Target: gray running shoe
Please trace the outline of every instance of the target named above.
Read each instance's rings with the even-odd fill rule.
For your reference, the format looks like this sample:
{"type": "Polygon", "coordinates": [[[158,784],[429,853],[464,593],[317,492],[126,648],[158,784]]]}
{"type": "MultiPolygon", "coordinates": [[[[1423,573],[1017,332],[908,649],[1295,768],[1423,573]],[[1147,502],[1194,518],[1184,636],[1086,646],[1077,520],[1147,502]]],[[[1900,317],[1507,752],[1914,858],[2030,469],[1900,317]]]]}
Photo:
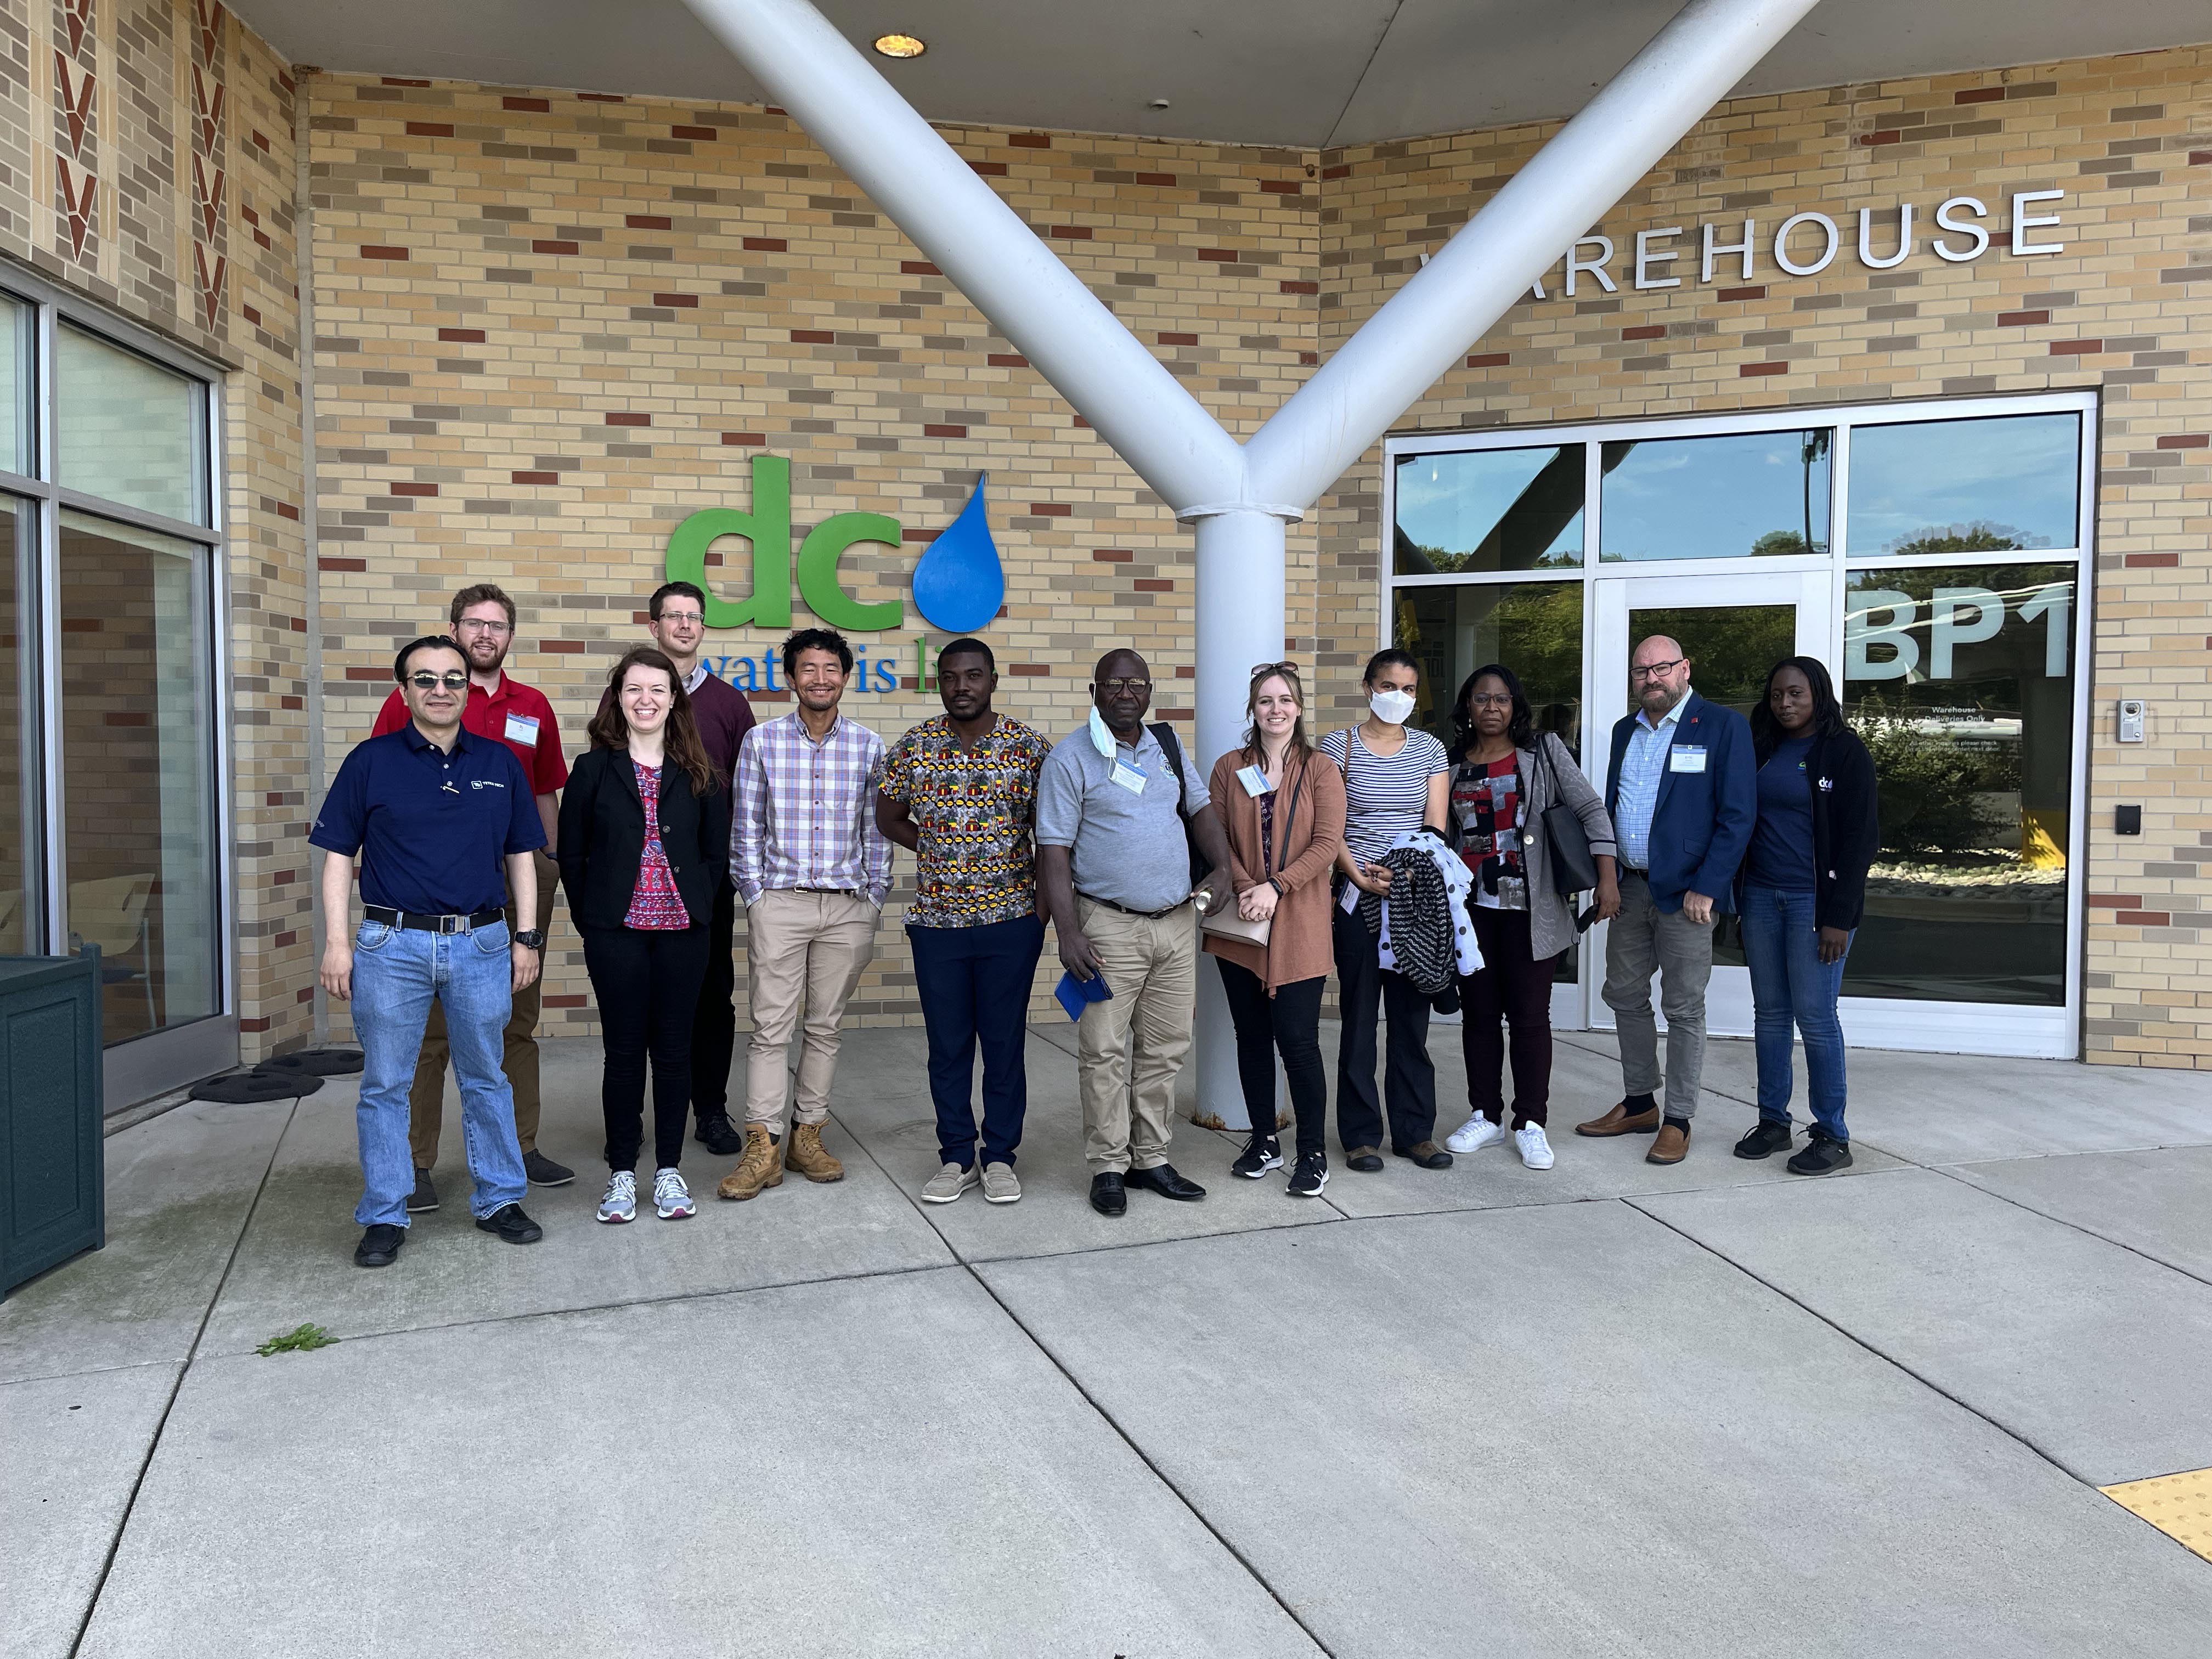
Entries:
{"type": "Polygon", "coordinates": [[[636,1181],[634,1173],[627,1170],[611,1172],[605,1192],[597,1211],[597,1219],[603,1224],[623,1224],[635,1220],[636,1204],[636,1181]]]}
{"type": "Polygon", "coordinates": [[[653,1201],[657,1216],[665,1220],[689,1218],[696,1213],[696,1205],[679,1171],[672,1166],[656,1170],[653,1189],[653,1201]]]}
{"type": "Polygon", "coordinates": [[[957,1201],[964,1191],[978,1183],[981,1177],[973,1164],[966,1167],[947,1162],[923,1188],[921,1196],[925,1203],[944,1204],[957,1201]]]}

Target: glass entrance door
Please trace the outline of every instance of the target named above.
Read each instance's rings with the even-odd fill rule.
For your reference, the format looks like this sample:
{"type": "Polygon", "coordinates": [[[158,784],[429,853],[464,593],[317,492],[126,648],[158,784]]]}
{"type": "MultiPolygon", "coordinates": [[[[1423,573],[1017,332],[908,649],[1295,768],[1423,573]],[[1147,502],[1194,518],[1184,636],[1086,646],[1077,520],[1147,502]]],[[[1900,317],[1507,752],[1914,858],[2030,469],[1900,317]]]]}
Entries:
{"type": "MultiPolygon", "coordinates": [[[[1827,662],[1834,678],[1833,571],[1820,568],[1790,571],[1602,580],[1594,584],[1593,720],[1586,766],[1601,788],[1609,764],[1611,726],[1633,709],[1627,670],[1636,643],[1655,634],[1676,639],[1692,665],[1691,688],[1705,699],[1748,716],[1776,660],[1800,653],[1827,662]]],[[[1751,991],[1739,940],[1732,924],[1720,929],[1707,1000],[1709,1030],[1715,1035],[1747,1036],[1752,1030],[1751,991]]],[[[1583,978],[1589,1024],[1612,1030],[1614,1018],[1597,992],[1603,977],[1603,927],[1595,927],[1583,978]]]]}

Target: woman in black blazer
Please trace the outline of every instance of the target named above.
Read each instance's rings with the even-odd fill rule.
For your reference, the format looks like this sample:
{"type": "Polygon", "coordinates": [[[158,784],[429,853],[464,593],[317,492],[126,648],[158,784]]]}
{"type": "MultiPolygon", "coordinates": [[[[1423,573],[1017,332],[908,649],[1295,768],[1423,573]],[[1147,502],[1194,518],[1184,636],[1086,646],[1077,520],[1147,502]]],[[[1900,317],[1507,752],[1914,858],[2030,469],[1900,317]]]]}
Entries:
{"type": "Polygon", "coordinates": [[[1867,876],[1880,841],[1875,774],[1869,750],[1845,722],[1824,665],[1808,657],[1791,657],[1774,665],[1752,720],[1759,818],[1737,881],[1738,908],[1753,997],[1759,1122],[1735,1148],[1738,1157],[1763,1159],[1791,1142],[1792,1023],[1804,1041],[1812,1126],[1808,1145],[1786,1165],[1793,1173],[1825,1174],[1852,1163],[1845,1123],[1845,1050],[1838,1009],[1844,960],[1862,915],[1867,876]]]}
{"type": "Polygon", "coordinates": [[[682,679],[669,658],[655,648],[629,651],[610,674],[610,696],[587,726],[592,747],[575,763],[562,796],[558,860],[600,1012],[605,1054],[602,1098],[610,1176],[597,1216],[603,1224],[634,1219],[648,1049],[653,1081],[656,1170],[652,1194],[656,1212],[664,1220],[690,1217],[696,1208],[678,1169],[690,1109],[691,1033],[708,962],[709,925],[715,893],[726,878],[731,830],[729,785],[706,757],[682,679]]]}

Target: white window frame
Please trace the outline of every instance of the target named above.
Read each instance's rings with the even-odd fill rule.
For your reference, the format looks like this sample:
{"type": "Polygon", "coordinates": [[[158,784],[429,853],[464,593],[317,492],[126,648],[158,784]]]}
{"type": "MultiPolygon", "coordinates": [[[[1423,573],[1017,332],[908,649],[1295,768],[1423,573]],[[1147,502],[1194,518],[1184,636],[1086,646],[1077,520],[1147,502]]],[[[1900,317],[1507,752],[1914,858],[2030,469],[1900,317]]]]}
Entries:
{"type": "Polygon", "coordinates": [[[0,490],[35,504],[36,535],[30,592],[21,594],[23,647],[32,652],[39,704],[26,714],[35,722],[39,763],[33,786],[44,824],[28,903],[39,928],[30,945],[51,956],[67,953],[66,780],[59,742],[60,678],[59,538],[61,513],[70,509],[187,541],[205,549],[208,574],[203,623],[209,644],[210,777],[214,815],[213,895],[216,1006],[211,1013],[104,1049],[104,1091],[109,1109],[237,1064],[239,1051],[235,825],[223,403],[226,368],[10,261],[0,261],[0,293],[33,309],[27,473],[0,466],[0,490]],[[179,520],[56,483],[55,377],[57,331],[64,323],[189,379],[202,398],[206,525],[179,520]]]}
{"type": "MultiPolygon", "coordinates": [[[[2073,734],[2071,751],[2064,994],[2057,1006],[1845,996],[1839,1006],[1848,1038],[1856,1046],[2027,1057],[2081,1057],[2088,829],[2089,711],[2093,700],[2095,546],[2100,401],[2095,390],[2006,396],[1784,406],[1741,413],[1677,416],[1404,433],[1384,439],[1378,552],[1382,599],[1377,647],[1392,644],[1397,591],[1463,585],[1607,581],[1806,570],[1832,573],[1832,617],[1826,661],[1841,665],[1846,575],[1862,569],[2069,563],[2075,568],[2073,734]],[[1850,434],[1857,427],[2071,412],[2081,416],[2075,542],[2074,546],[1907,556],[1854,550],[1847,544],[1850,434]],[[1820,555],[1602,562],[1601,443],[1808,429],[1830,428],[1830,551],[1820,555]],[[1396,471],[1401,459],[1423,454],[1547,447],[1584,444],[1583,562],[1565,568],[1400,575],[1394,570],[1396,471]]],[[[1611,722],[1596,707],[1595,594],[1583,603],[1583,766],[1601,787],[1606,761],[1599,750],[1611,722]]],[[[1586,950],[1583,969],[1584,1008],[1597,970],[1586,950]]]]}

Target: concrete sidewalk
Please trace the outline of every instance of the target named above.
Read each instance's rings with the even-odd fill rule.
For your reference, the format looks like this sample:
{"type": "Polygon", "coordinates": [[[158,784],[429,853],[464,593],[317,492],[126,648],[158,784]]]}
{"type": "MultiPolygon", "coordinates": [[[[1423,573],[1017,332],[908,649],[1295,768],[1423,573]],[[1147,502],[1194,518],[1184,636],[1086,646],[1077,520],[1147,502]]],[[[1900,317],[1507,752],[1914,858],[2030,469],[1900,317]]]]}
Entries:
{"type": "MultiPolygon", "coordinates": [[[[10,1656],[744,1655],[1431,1656],[2203,1655],[2212,1651],[2212,1568],[2095,1488],[2211,1465],[2212,1094],[2201,1075],[1861,1052],[1851,1055],[1855,1170],[1814,1182],[1729,1155],[1753,1115],[1749,1044],[1716,1043],[1691,1158],[1670,1170],[1644,1164],[1645,1140],[1581,1141],[1570,1130],[1620,1091],[1605,1038],[1559,1037],[1551,1172],[1493,1146],[1443,1171],[1334,1172],[1321,1201],[1228,1176],[1237,1139],[1182,1127],[1175,1161],[1211,1192],[1196,1206],[1136,1194],[1119,1222],[1088,1209],[1072,1059],[1057,1030],[1033,1036],[1021,1204],[919,1204],[937,1162],[919,1031],[848,1033],[829,1140],[849,1176],[825,1188],[793,1180],[742,1206],[706,1197],[726,1163],[690,1149],[696,1219],[599,1228],[596,1042],[547,1043],[544,1146],[580,1176],[527,1201],[548,1237],[514,1250],[469,1225],[456,1111],[440,1175],[445,1199],[389,1271],[354,1268],[353,1087],[342,1079],[295,1105],[180,1107],[109,1139],[110,1245],[21,1288],[0,1310],[0,1616],[10,1656]],[[255,1345],[308,1321],[343,1339],[324,1351],[258,1358],[255,1345]]],[[[1463,1086],[1455,1031],[1433,1042],[1447,1102],[1463,1086]]]]}

